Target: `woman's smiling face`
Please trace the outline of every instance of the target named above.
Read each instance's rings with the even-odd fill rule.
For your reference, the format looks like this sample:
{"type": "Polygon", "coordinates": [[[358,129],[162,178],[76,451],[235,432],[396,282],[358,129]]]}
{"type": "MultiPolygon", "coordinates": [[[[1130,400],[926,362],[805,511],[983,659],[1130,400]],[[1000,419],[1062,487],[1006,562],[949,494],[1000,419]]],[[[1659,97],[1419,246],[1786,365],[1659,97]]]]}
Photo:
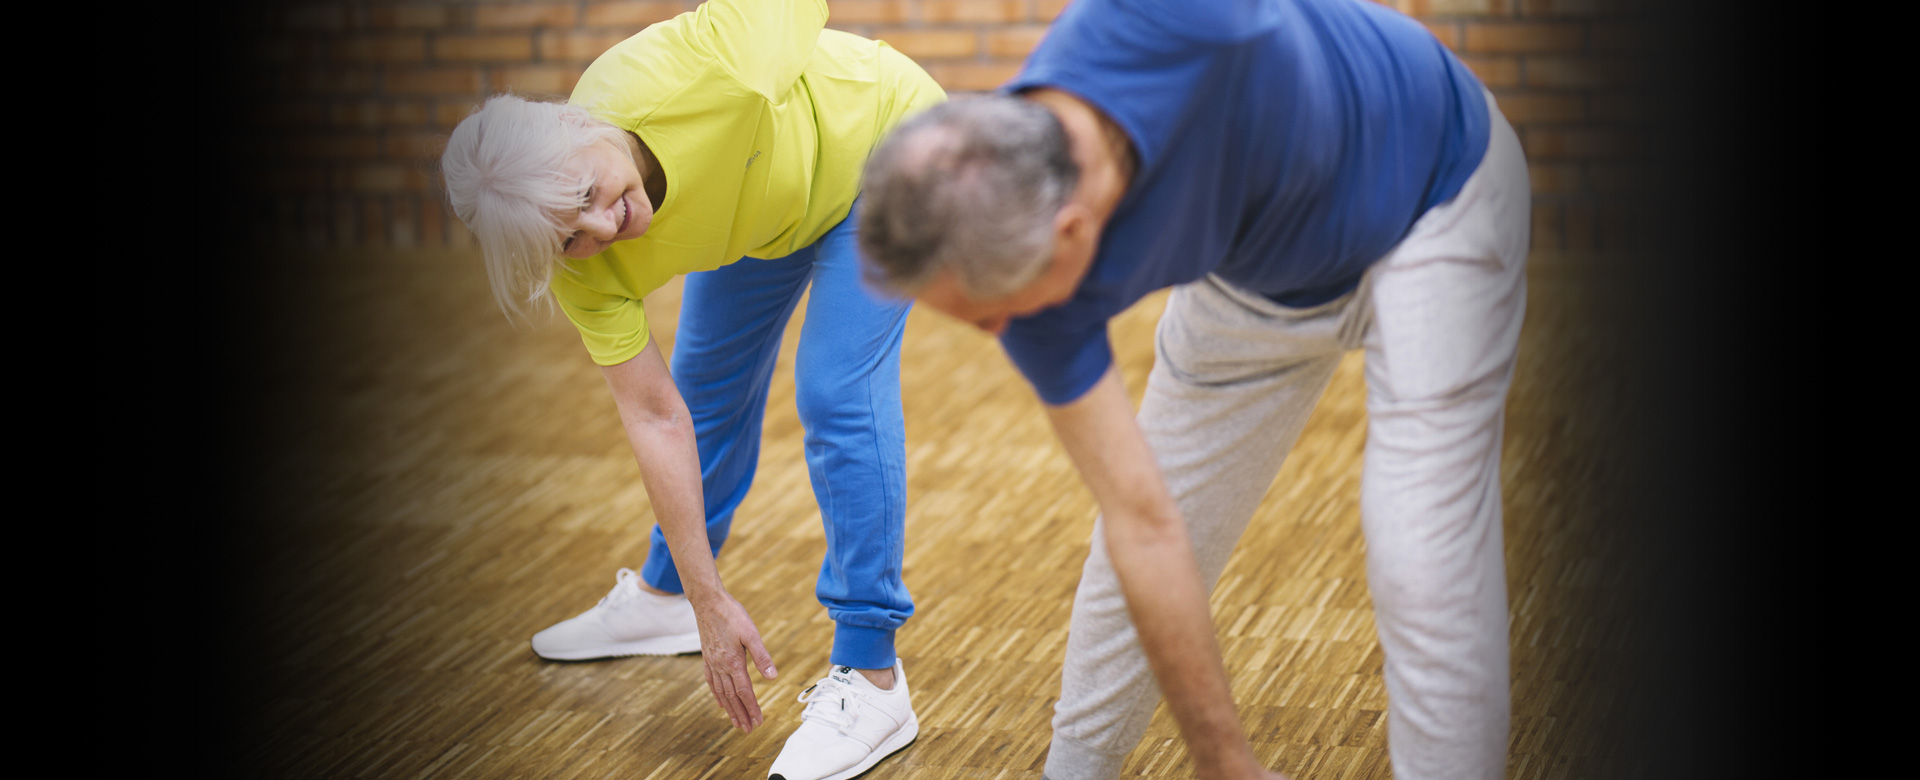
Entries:
{"type": "Polygon", "coordinates": [[[575,154],[572,160],[575,173],[588,183],[582,194],[582,205],[576,213],[565,215],[562,254],[567,258],[582,259],[599,253],[615,242],[640,237],[649,228],[653,215],[652,206],[644,190],[643,178],[629,150],[619,148],[612,140],[598,140],[575,154]]]}

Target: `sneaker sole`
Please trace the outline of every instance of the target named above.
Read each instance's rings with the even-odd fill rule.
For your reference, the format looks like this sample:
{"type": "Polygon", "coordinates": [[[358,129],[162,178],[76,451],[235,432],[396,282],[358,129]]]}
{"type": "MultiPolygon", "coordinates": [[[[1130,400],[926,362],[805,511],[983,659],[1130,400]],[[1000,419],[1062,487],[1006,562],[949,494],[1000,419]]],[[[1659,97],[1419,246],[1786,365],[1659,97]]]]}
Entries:
{"type": "Polygon", "coordinates": [[[918,725],[917,716],[910,719],[901,729],[897,731],[872,752],[865,760],[848,769],[821,779],[822,780],[849,780],[862,774],[875,766],[880,761],[912,744],[917,738],[918,725]]]}
{"type": "Polygon", "coordinates": [[[696,632],[691,634],[669,636],[562,651],[542,652],[537,648],[533,648],[536,655],[547,660],[576,661],[644,655],[653,656],[665,656],[698,653],[702,650],[699,636],[696,632]]]}

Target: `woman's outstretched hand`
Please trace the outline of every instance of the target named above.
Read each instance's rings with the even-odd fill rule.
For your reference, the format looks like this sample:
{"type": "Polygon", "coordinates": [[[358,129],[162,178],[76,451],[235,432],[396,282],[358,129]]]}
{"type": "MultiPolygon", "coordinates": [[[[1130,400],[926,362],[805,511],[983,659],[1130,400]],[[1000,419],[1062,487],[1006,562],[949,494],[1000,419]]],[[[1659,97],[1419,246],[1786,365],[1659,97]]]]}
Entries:
{"type": "Polygon", "coordinates": [[[715,700],[728,715],[734,726],[749,733],[764,721],[747,669],[750,663],[767,680],[776,679],[777,673],[772,658],[764,646],[757,628],[742,605],[729,594],[723,591],[704,604],[695,603],[695,611],[701,640],[706,679],[715,700]]]}

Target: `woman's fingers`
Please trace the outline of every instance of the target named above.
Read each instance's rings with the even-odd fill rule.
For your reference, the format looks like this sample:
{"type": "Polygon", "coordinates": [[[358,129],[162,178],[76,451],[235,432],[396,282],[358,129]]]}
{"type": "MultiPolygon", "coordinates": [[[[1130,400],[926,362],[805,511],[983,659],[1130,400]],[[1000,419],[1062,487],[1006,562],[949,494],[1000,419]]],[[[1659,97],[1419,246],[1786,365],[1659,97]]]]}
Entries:
{"type": "Polygon", "coordinates": [[[762,724],[763,718],[747,668],[750,662],[768,680],[777,675],[773,662],[751,619],[736,602],[730,602],[709,620],[703,619],[701,630],[707,646],[703,647],[704,667],[709,689],[734,726],[748,732],[762,724]]]}
{"type": "Polygon", "coordinates": [[[740,651],[744,649],[738,640],[720,660],[720,664],[713,672],[724,679],[731,696],[730,709],[735,713],[748,732],[762,722],[762,715],[747,670],[746,653],[740,651]]]}
{"type": "Polygon", "coordinates": [[[741,727],[741,723],[731,704],[732,698],[729,684],[725,683],[710,665],[703,665],[709,689],[718,705],[728,716],[733,725],[737,728],[741,727]]]}
{"type": "Polygon", "coordinates": [[[749,632],[745,638],[745,647],[749,656],[753,659],[754,667],[758,669],[764,679],[771,680],[777,678],[777,671],[770,653],[766,650],[762,641],[756,630],[749,632]]]}
{"type": "Polygon", "coordinates": [[[739,653],[716,652],[709,654],[705,670],[710,688],[717,702],[726,712],[735,727],[750,732],[764,721],[750,679],[747,674],[745,661],[739,653]]]}
{"type": "Polygon", "coordinates": [[[754,692],[744,664],[735,665],[733,671],[737,703],[745,715],[745,719],[749,724],[748,731],[762,723],[762,715],[754,692]]]}

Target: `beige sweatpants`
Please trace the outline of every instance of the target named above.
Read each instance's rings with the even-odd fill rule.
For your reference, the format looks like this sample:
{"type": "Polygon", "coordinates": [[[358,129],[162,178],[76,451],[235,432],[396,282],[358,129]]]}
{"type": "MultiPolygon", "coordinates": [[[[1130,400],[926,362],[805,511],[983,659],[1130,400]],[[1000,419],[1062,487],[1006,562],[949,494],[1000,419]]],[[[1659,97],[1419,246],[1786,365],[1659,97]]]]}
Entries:
{"type": "MultiPolygon", "coordinates": [[[[1488,96],[1494,119],[1488,154],[1457,196],[1422,216],[1405,239],[1372,267],[1354,292],[1321,306],[1294,310],[1211,277],[1174,289],[1157,332],[1157,357],[1138,418],[1189,529],[1201,573],[1211,589],[1346,350],[1365,348],[1369,418],[1360,500],[1368,579],[1385,659],[1390,756],[1397,779],[1496,778],[1503,776],[1509,720],[1508,618],[1502,546],[1499,468],[1504,410],[1523,313],[1530,205],[1527,169],[1517,139],[1488,96]]],[[[1046,776],[1052,780],[1110,780],[1143,735],[1158,697],[1097,524],[1074,606],[1046,776]]]]}

